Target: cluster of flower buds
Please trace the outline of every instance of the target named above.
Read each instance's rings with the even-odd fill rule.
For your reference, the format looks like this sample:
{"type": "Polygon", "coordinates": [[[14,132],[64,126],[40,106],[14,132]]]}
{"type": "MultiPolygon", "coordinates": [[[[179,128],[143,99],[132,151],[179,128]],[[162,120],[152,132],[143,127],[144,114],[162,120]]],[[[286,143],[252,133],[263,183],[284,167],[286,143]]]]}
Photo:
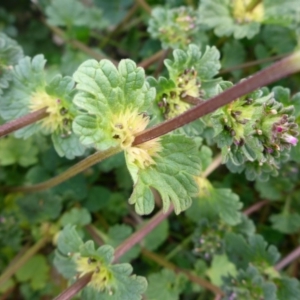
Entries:
{"type": "Polygon", "coordinates": [[[191,105],[195,105],[199,103],[200,99],[204,97],[204,92],[201,88],[201,84],[196,70],[193,67],[189,69],[185,69],[183,73],[179,75],[176,79],[175,87],[168,92],[163,94],[160,101],[159,100],[158,105],[161,109],[165,118],[168,119],[172,118],[184,112],[189,109],[191,105]]]}
{"type": "MultiPolygon", "coordinates": [[[[186,7],[182,6],[182,7],[175,8],[164,12],[160,11],[156,13],[155,12],[151,15],[155,18],[156,17],[159,24],[158,31],[155,35],[157,35],[162,42],[166,45],[171,46],[174,48],[183,48],[193,42],[194,36],[197,32],[197,26],[198,28],[197,19],[197,12],[190,7],[186,7]],[[164,13],[165,20],[159,20],[158,18],[161,18],[164,13]]],[[[158,9],[163,10],[162,7],[158,9]]]]}
{"type": "Polygon", "coordinates": [[[257,300],[265,299],[264,283],[264,279],[261,277],[256,269],[251,266],[246,272],[240,269],[236,277],[234,278],[230,276],[224,279],[224,286],[223,290],[225,294],[223,299],[232,300],[246,299],[257,300]],[[253,285],[255,278],[257,284],[253,285]]]}
{"type": "Polygon", "coordinates": [[[217,144],[222,148],[223,160],[233,172],[240,172],[245,168],[247,178],[252,180],[259,176],[262,179],[267,179],[269,175],[276,175],[280,161],[287,158],[287,154],[291,147],[297,145],[298,126],[295,122],[295,117],[292,115],[295,107],[291,106],[284,107],[282,103],[278,102],[273,92],[263,96],[263,91],[257,91],[249,95],[240,98],[226,106],[213,115],[213,119],[212,124],[214,128],[219,128],[219,132],[216,137],[217,144]]]}
{"type": "Polygon", "coordinates": [[[209,226],[207,222],[203,221],[197,228],[194,234],[194,248],[193,253],[198,256],[199,256],[208,261],[212,259],[215,254],[219,254],[223,252],[224,246],[223,241],[224,229],[221,224],[214,224],[213,226],[209,226]]]}

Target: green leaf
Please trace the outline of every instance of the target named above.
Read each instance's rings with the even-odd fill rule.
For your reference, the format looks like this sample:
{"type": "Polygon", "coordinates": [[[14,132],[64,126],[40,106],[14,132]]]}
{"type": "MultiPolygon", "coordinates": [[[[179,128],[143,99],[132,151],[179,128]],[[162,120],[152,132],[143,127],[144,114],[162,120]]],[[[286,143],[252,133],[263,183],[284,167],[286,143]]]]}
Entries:
{"type": "Polygon", "coordinates": [[[10,38],[6,35],[4,33],[0,32],[0,96],[3,92],[3,89],[7,89],[12,78],[12,74],[11,70],[13,66],[17,64],[17,63],[23,56],[23,51],[21,47],[17,44],[17,42],[10,38]]]}
{"type": "Polygon", "coordinates": [[[38,157],[37,157],[39,150],[37,147],[33,138],[28,139],[24,141],[24,140],[17,139],[12,136],[8,136],[0,140],[0,165],[5,166],[14,164],[18,164],[23,167],[27,167],[34,164],[38,162],[38,157]]]}
{"type": "Polygon", "coordinates": [[[290,176],[282,176],[278,177],[272,177],[266,182],[262,182],[257,180],[255,183],[255,188],[259,193],[262,198],[265,198],[269,200],[279,200],[283,199],[283,196],[290,193],[293,189],[296,183],[294,180],[291,180],[290,176]]]}
{"type": "Polygon", "coordinates": [[[266,0],[264,1],[265,11],[265,16],[266,22],[273,24],[277,24],[283,26],[288,26],[292,28],[294,28],[295,23],[299,22],[299,18],[298,18],[300,10],[297,0],[287,0],[283,3],[282,1],[278,0],[266,0]]]}
{"type": "Polygon", "coordinates": [[[270,220],[272,224],[272,228],[286,234],[290,234],[298,232],[300,228],[300,214],[296,213],[297,212],[293,213],[283,212],[279,214],[275,214],[271,215],[270,220]]]}
{"type": "Polygon", "coordinates": [[[33,290],[38,290],[43,289],[46,285],[49,279],[49,270],[50,268],[48,264],[45,256],[38,254],[36,254],[27,261],[16,273],[16,277],[18,281],[23,282],[29,281],[31,286],[33,290]]]}
{"type": "MultiPolygon", "coordinates": [[[[248,14],[243,11],[235,11],[235,6],[241,3],[237,1],[232,3],[230,0],[202,0],[199,7],[201,23],[202,25],[214,30],[215,34],[220,37],[233,35],[235,39],[241,39],[246,37],[249,39],[253,38],[260,30],[260,23],[262,20],[262,16],[258,15],[255,15],[255,10],[260,10],[260,7],[255,7],[257,8],[248,14]]],[[[242,4],[243,9],[246,9],[246,4],[242,4]]]]}
{"type": "Polygon", "coordinates": [[[99,211],[110,203],[110,199],[111,193],[107,188],[100,186],[94,186],[90,188],[88,195],[88,198],[81,204],[85,207],[91,212],[95,212],[99,211]]]}
{"type": "Polygon", "coordinates": [[[91,216],[88,210],[84,208],[78,208],[74,207],[69,211],[64,213],[60,219],[60,222],[63,227],[69,224],[72,225],[77,225],[80,227],[91,223],[91,216]]]}
{"type": "Polygon", "coordinates": [[[275,279],[275,283],[277,287],[277,299],[280,300],[285,300],[287,299],[292,300],[296,300],[299,298],[300,288],[299,281],[295,278],[281,277],[283,278],[275,279]]]}
{"type": "Polygon", "coordinates": [[[183,275],[176,275],[174,272],[164,268],[161,272],[152,274],[149,277],[149,286],[146,293],[147,300],[178,300],[185,287],[187,280],[183,275]]]}
{"type": "Polygon", "coordinates": [[[135,204],[136,212],[140,214],[150,214],[154,208],[154,196],[151,190],[152,187],[159,192],[163,203],[163,209],[165,212],[169,209],[171,202],[174,206],[174,211],[178,214],[189,207],[192,202],[192,197],[198,193],[198,188],[193,176],[199,175],[200,169],[200,160],[197,147],[193,140],[183,136],[177,135],[168,135],[162,137],[160,141],[162,149],[157,157],[154,158],[156,164],[140,170],[136,165],[127,162],[129,170],[134,181],[134,189],[128,203],[135,204]]]}
{"type": "Polygon", "coordinates": [[[82,156],[84,153],[86,149],[79,141],[79,138],[73,132],[69,135],[65,136],[57,131],[52,134],[52,139],[53,145],[55,149],[59,156],[63,157],[64,156],[69,159],[73,159],[77,156],[82,156]]]}
{"type": "Polygon", "coordinates": [[[55,220],[60,215],[62,208],[62,201],[60,197],[48,191],[44,192],[38,192],[32,195],[18,196],[17,203],[21,210],[24,217],[32,224],[50,220],[55,220]]]}
{"type": "Polygon", "coordinates": [[[278,251],[275,246],[269,246],[265,241],[262,236],[258,235],[249,236],[248,241],[240,235],[233,233],[228,233],[225,239],[226,245],[226,251],[230,260],[236,264],[239,267],[246,269],[249,263],[256,267],[263,273],[269,271],[268,275],[274,276],[278,276],[276,271],[272,269],[275,264],[278,260],[280,256],[278,251]]]}
{"type": "Polygon", "coordinates": [[[221,286],[223,282],[222,277],[224,277],[230,275],[234,278],[236,276],[237,272],[235,265],[229,261],[226,255],[214,255],[210,268],[207,270],[207,274],[211,281],[214,285],[221,286]]]}
{"type": "MultiPolygon", "coordinates": [[[[242,43],[236,40],[232,40],[234,41],[226,42],[224,45],[222,49],[222,68],[225,69],[237,66],[241,64],[245,61],[246,57],[246,52],[244,47],[242,43]]],[[[242,70],[231,71],[235,79],[239,79],[242,73],[242,70]]]]}
{"type": "Polygon", "coordinates": [[[219,217],[226,223],[231,225],[235,225],[241,222],[241,214],[240,209],[242,208],[242,204],[239,200],[238,195],[234,194],[230,189],[220,188],[215,188],[210,184],[208,180],[199,178],[199,186],[200,192],[199,196],[195,198],[190,209],[186,211],[187,216],[194,221],[198,222],[201,217],[214,219],[219,217]]]}
{"type": "Polygon", "coordinates": [[[190,44],[186,51],[178,49],[173,51],[174,60],[166,59],[165,64],[168,70],[170,75],[170,79],[174,81],[187,69],[195,68],[201,81],[204,80],[210,79],[215,76],[218,72],[221,66],[220,61],[220,54],[216,47],[211,47],[207,46],[203,55],[199,47],[193,44],[190,44]]]}
{"type": "Polygon", "coordinates": [[[132,6],[134,1],[132,0],[113,0],[109,1],[103,0],[94,0],[95,5],[101,8],[105,13],[103,17],[107,20],[109,20],[109,24],[112,25],[116,25],[124,19],[127,13],[128,9],[132,6]]]}
{"type": "Polygon", "coordinates": [[[69,28],[73,26],[84,26],[89,28],[98,29],[102,29],[106,25],[104,21],[103,23],[102,11],[96,7],[89,7],[85,6],[78,1],[74,0],[67,0],[63,1],[56,0],[52,0],[46,8],[47,21],[52,25],[59,26],[65,26],[69,28]]]}
{"type": "Polygon", "coordinates": [[[68,225],[59,233],[57,241],[57,247],[60,252],[65,255],[68,255],[77,252],[79,252],[80,246],[84,244],[83,243],[75,228],[75,226],[68,225]]]}
{"type": "Polygon", "coordinates": [[[73,125],[74,132],[79,135],[81,142],[87,146],[93,146],[100,150],[105,150],[111,147],[114,147],[120,144],[119,137],[114,134],[114,127],[120,124],[112,124],[114,116],[119,116],[121,125],[126,127],[121,118],[132,110],[141,113],[149,110],[152,101],[155,95],[155,89],[150,87],[145,81],[145,75],[143,69],[139,67],[131,60],[127,59],[119,63],[118,70],[109,60],[102,60],[98,62],[94,60],[89,60],[82,64],[74,74],[74,79],[77,83],[76,87],[80,92],[74,97],[74,103],[80,108],[87,112],[75,118],[73,125]]]}

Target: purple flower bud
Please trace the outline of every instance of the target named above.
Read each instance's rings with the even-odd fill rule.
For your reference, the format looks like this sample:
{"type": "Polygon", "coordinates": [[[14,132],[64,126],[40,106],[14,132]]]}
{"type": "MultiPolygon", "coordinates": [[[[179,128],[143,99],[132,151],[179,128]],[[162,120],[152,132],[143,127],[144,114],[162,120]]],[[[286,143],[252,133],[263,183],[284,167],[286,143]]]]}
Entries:
{"type": "Polygon", "coordinates": [[[277,132],[279,133],[283,131],[283,127],[281,126],[277,126],[276,129],[277,132]]]}
{"type": "Polygon", "coordinates": [[[296,146],[298,141],[299,140],[295,137],[291,135],[287,134],[286,133],[283,137],[284,140],[288,143],[293,144],[291,145],[296,146]]]}

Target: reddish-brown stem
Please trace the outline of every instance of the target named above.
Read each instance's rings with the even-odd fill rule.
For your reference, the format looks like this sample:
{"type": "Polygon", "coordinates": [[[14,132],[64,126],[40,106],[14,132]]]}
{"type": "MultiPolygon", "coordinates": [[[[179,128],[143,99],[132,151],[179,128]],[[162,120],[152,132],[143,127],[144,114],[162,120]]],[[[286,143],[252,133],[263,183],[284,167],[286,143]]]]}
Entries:
{"type": "Polygon", "coordinates": [[[141,68],[146,68],[161,58],[161,57],[165,52],[165,50],[161,50],[159,51],[152,56],[139,63],[138,66],[143,67],[141,68]]]}
{"type": "Polygon", "coordinates": [[[187,270],[182,269],[178,267],[169,261],[160,256],[155,253],[144,248],[142,248],[142,254],[147,257],[164,267],[174,271],[174,272],[179,273],[185,274],[189,280],[209,290],[216,295],[223,295],[223,294],[222,290],[208,281],[193,274],[187,270]]]}
{"type": "Polygon", "coordinates": [[[147,13],[151,14],[151,10],[152,11],[150,6],[149,5],[145,0],[136,0],[136,3],[140,5],[147,13]]]}
{"type": "Polygon", "coordinates": [[[169,49],[164,50],[164,52],[161,56],[157,66],[155,72],[153,76],[156,78],[160,74],[162,70],[164,65],[164,61],[171,51],[170,47],[169,49]]]}
{"type": "Polygon", "coordinates": [[[172,205],[166,213],[162,211],[158,212],[154,217],[141,228],[132,235],[116,248],[114,261],[116,261],[128,251],[135,245],[138,243],[146,236],[164,220],[171,214],[173,210],[173,206],[172,205]]]}
{"type": "Polygon", "coordinates": [[[254,204],[248,208],[243,211],[244,214],[248,216],[262,208],[264,206],[270,203],[268,200],[264,200],[254,204]]]}
{"type": "Polygon", "coordinates": [[[41,109],[28,114],[12,121],[6,123],[0,126],[0,137],[2,137],[17,130],[36,122],[50,115],[46,112],[47,108],[47,107],[41,109]]]}
{"type": "Polygon", "coordinates": [[[118,65],[118,62],[100,53],[95,51],[83,43],[79,41],[74,39],[70,39],[70,38],[66,36],[65,32],[59,28],[55,26],[53,26],[49,24],[45,21],[43,21],[46,26],[54,33],[61,38],[66,42],[90,56],[97,60],[105,59],[105,58],[110,60],[113,64],[118,65]]]}
{"type": "Polygon", "coordinates": [[[90,282],[92,275],[92,273],[88,273],[82,277],[69,287],[56,297],[54,300],[67,300],[72,299],[73,295],[74,296],[90,282]]]}
{"type": "Polygon", "coordinates": [[[223,69],[217,74],[220,75],[231,72],[237,70],[248,68],[253,66],[269,62],[276,60],[282,59],[282,58],[286,57],[292,53],[287,53],[289,54],[282,54],[270,57],[264,58],[257,60],[248,62],[234,66],[223,69]]]}
{"type": "Polygon", "coordinates": [[[248,93],[277,80],[285,77],[300,70],[300,52],[296,52],[296,53],[284,59],[257,73],[251,77],[240,82],[234,86],[226,90],[222,93],[214,97],[195,106],[189,110],[174,118],[150,128],[137,135],[133,144],[134,146],[148,141],[163,135],[214,111],[219,108],[248,93]]]}
{"type": "Polygon", "coordinates": [[[93,239],[98,245],[103,245],[104,243],[102,239],[97,232],[96,228],[90,224],[89,224],[85,226],[85,228],[90,235],[93,239]]]}
{"type": "Polygon", "coordinates": [[[300,257],[300,246],[299,246],[284,258],[278,263],[275,265],[275,269],[279,271],[280,270],[284,268],[292,262],[300,257]]]}

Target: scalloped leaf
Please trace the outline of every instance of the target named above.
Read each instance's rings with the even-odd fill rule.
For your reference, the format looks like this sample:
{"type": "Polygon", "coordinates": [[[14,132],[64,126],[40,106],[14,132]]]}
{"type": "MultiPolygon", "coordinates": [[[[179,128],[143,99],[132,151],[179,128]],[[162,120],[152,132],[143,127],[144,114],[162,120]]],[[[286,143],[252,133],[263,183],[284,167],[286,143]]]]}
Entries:
{"type": "Polygon", "coordinates": [[[196,144],[192,139],[179,135],[168,135],[162,137],[160,141],[162,148],[158,156],[154,158],[156,164],[143,169],[139,169],[134,165],[127,163],[129,170],[134,181],[134,189],[129,201],[130,204],[135,204],[135,208],[137,213],[142,215],[151,213],[154,208],[154,196],[151,190],[153,188],[159,192],[163,203],[163,209],[165,212],[169,209],[171,202],[174,206],[174,211],[178,214],[189,207],[192,202],[192,197],[198,193],[198,188],[194,179],[200,172],[200,166],[201,160],[198,153],[198,149],[196,144]]]}
{"type": "Polygon", "coordinates": [[[300,228],[300,214],[296,213],[297,212],[291,213],[290,213],[283,211],[285,212],[283,212],[279,214],[273,214],[270,218],[270,220],[272,224],[272,228],[286,234],[290,234],[298,232],[300,228]]]}
{"type": "Polygon", "coordinates": [[[282,277],[282,278],[277,279],[276,278],[275,283],[277,287],[277,299],[280,300],[298,300],[300,292],[300,286],[299,281],[295,278],[282,277]]]}
{"type": "Polygon", "coordinates": [[[181,274],[177,275],[174,272],[164,268],[161,272],[155,273],[150,275],[148,279],[149,281],[149,286],[146,293],[147,300],[178,300],[185,287],[187,281],[186,277],[181,274]]]}
{"type": "Polygon", "coordinates": [[[211,47],[207,46],[203,54],[200,49],[197,45],[190,44],[186,50],[177,49],[173,51],[174,60],[168,59],[165,60],[165,64],[169,72],[171,80],[176,80],[179,75],[183,73],[186,69],[190,69],[194,67],[198,73],[198,77],[202,80],[210,79],[216,75],[221,67],[220,60],[220,53],[215,46],[211,47]]]}
{"type": "Polygon", "coordinates": [[[18,164],[23,167],[27,167],[36,163],[37,163],[39,150],[35,143],[34,139],[23,140],[17,139],[12,136],[8,136],[0,140],[0,166],[6,166],[14,164],[18,164]]]}
{"type": "Polygon", "coordinates": [[[12,78],[12,67],[17,64],[17,63],[23,56],[23,51],[21,47],[19,46],[17,42],[10,38],[5,34],[0,32],[0,58],[1,56],[0,65],[0,96],[3,92],[3,89],[7,89],[12,78]]]}
{"type": "Polygon", "coordinates": [[[260,28],[260,22],[262,22],[263,16],[263,10],[259,5],[252,11],[248,13],[245,12],[246,5],[250,2],[248,1],[245,3],[241,1],[234,1],[233,3],[229,0],[202,0],[199,5],[200,17],[201,23],[211,29],[214,29],[215,34],[220,37],[233,35],[235,39],[241,39],[246,37],[249,39],[253,38],[259,32],[260,28]]]}
{"type": "Polygon", "coordinates": [[[46,257],[40,254],[36,254],[27,261],[16,273],[16,277],[19,282],[25,282],[29,281],[29,283],[33,290],[38,290],[43,289],[46,285],[49,279],[49,270],[50,268],[46,259],[46,257]]]}
{"type": "Polygon", "coordinates": [[[60,196],[56,195],[48,191],[43,192],[38,192],[32,195],[21,195],[17,198],[16,202],[24,218],[31,224],[38,224],[47,221],[54,220],[58,218],[61,212],[62,208],[62,200],[60,196]]]}
{"type": "Polygon", "coordinates": [[[123,113],[127,110],[136,110],[140,113],[148,111],[155,96],[155,89],[149,87],[149,85],[145,80],[145,74],[143,69],[139,67],[132,61],[128,59],[122,60],[117,68],[108,60],[103,59],[99,63],[95,60],[89,60],[83,63],[74,74],[73,77],[77,83],[76,87],[79,91],[74,99],[74,103],[80,108],[87,112],[76,117],[73,123],[73,129],[75,133],[79,135],[80,142],[87,146],[93,145],[99,150],[104,150],[119,145],[118,139],[113,139],[111,119],[113,115],[123,113]]]}
{"type": "Polygon", "coordinates": [[[62,215],[60,219],[60,223],[62,226],[63,227],[69,224],[72,225],[77,225],[81,227],[83,227],[83,226],[91,223],[91,215],[87,209],[85,208],[81,208],[73,207],[72,209],[66,212],[62,215]]]}
{"type": "Polygon", "coordinates": [[[249,236],[248,241],[242,236],[238,234],[232,233],[228,233],[225,238],[226,244],[226,251],[229,257],[238,267],[245,268],[249,265],[249,262],[256,267],[262,272],[270,272],[267,274],[275,277],[279,275],[278,274],[273,267],[278,260],[280,255],[276,247],[272,245],[268,245],[262,236],[256,235],[249,236]]]}
{"type": "Polygon", "coordinates": [[[51,25],[60,26],[65,26],[69,28],[73,26],[82,26],[95,29],[102,29],[106,24],[103,18],[102,10],[94,6],[90,7],[83,5],[80,1],[72,0],[67,0],[63,1],[57,0],[52,0],[46,8],[45,12],[47,16],[47,20],[51,25]]]}
{"type": "Polygon", "coordinates": [[[235,225],[241,222],[241,214],[240,209],[242,208],[242,204],[239,200],[238,195],[234,194],[230,189],[220,188],[215,188],[210,184],[208,180],[200,178],[198,179],[200,192],[199,196],[195,198],[192,205],[190,209],[186,211],[187,216],[193,220],[193,221],[198,222],[201,217],[209,218],[213,219],[220,218],[226,223],[231,225],[235,225]]]}

